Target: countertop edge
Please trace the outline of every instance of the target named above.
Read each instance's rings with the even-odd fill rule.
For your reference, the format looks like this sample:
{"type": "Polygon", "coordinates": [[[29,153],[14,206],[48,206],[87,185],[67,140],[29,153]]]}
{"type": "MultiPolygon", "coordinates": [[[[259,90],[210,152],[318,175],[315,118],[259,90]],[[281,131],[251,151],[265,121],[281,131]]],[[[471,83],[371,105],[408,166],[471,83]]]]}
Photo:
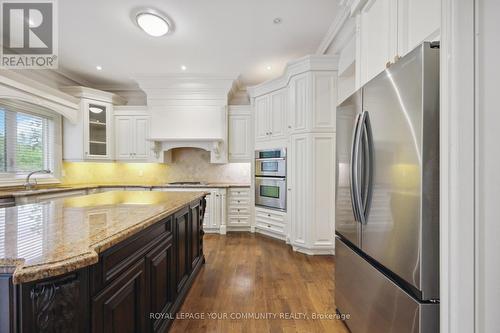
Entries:
{"type": "Polygon", "coordinates": [[[62,260],[47,263],[28,266],[24,266],[24,259],[19,259],[8,261],[4,264],[0,261],[0,273],[8,274],[12,274],[12,278],[13,284],[22,284],[59,276],[65,274],[90,266],[99,262],[99,255],[103,252],[117,244],[131,237],[168,216],[173,214],[183,207],[209,194],[209,192],[191,192],[196,194],[192,199],[140,222],[104,239],[98,243],[93,244],[89,247],[88,252],[62,260]]]}
{"type": "Polygon", "coordinates": [[[187,188],[185,189],[194,188],[234,188],[251,187],[251,184],[227,183],[208,183],[210,184],[190,185],[179,185],[171,184],[173,185],[166,184],[152,185],[130,184],[101,184],[97,185],[93,184],[86,185],[78,184],[73,184],[63,185],[66,187],[54,188],[49,188],[45,191],[41,190],[37,192],[26,193],[25,191],[21,190],[18,191],[14,190],[2,190],[0,187],[0,199],[21,197],[25,197],[55,193],[67,192],[71,191],[103,188],[112,187],[124,187],[147,188],[151,189],[158,188],[187,188]]]}

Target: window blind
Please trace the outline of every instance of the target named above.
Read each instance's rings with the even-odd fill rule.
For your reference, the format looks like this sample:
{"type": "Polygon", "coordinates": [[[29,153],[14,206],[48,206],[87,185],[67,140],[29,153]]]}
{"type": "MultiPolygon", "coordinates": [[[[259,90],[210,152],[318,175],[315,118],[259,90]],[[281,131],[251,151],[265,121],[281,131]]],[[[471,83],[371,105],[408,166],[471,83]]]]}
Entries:
{"type": "Polygon", "coordinates": [[[37,109],[29,104],[9,103],[2,100],[0,103],[0,172],[10,174],[25,174],[35,170],[48,169],[53,169],[53,144],[54,140],[53,119],[46,111],[37,109]]]}

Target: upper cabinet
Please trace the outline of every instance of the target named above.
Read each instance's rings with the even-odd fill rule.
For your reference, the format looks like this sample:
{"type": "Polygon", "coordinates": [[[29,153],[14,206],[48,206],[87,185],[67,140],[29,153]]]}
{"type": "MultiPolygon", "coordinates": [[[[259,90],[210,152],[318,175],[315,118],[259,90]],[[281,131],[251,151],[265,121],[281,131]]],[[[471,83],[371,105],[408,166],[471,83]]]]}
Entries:
{"type": "Polygon", "coordinates": [[[358,17],[359,27],[359,38],[360,54],[361,58],[359,64],[361,85],[367,82],[372,78],[385,69],[387,64],[394,61],[397,54],[397,21],[396,14],[397,4],[395,0],[374,0],[368,2],[362,9],[358,17]]]}
{"type": "Polygon", "coordinates": [[[357,41],[356,46],[358,50],[356,60],[357,82],[356,87],[358,88],[383,71],[386,67],[395,62],[423,42],[439,40],[440,30],[440,1],[432,0],[370,0],[357,2],[355,12],[360,8],[355,18],[357,27],[357,41]],[[364,6],[359,4],[364,2],[364,6]]]}
{"type": "Polygon", "coordinates": [[[288,122],[287,129],[292,134],[306,132],[331,132],[335,130],[335,112],[337,96],[336,82],[337,78],[336,72],[330,71],[316,71],[299,74],[291,78],[289,85],[288,122]]]}
{"type": "Polygon", "coordinates": [[[228,123],[229,121],[228,133],[229,162],[250,162],[254,159],[253,152],[253,139],[252,122],[251,105],[230,105],[229,110],[228,123]]]}
{"type": "Polygon", "coordinates": [[[112,142],[112,118],[111,114],[112,110],[112,105],[108,103],[90,100],[83,100],[84,123],[84,159],[112,159],[113,155],[112,142]]]}
{"type": "Polygon", "coordinates": [[[266,94],[255,99],[255,137],[256,141],[279,140],[285,138],[286,131],[285,127],[286,103],[287,92],[284,88],[266,94]]]}
{"type": "Polygon", "coordinates": [[[105,161],[114,159],[114,136],[113,109],[114,105],[124,104],[125,100],[121,97],[115,94],[85,87],[78,86],[62,87],[61,90],[71,95],[80,99],[80,110],[76,121],[72,122],[63,118],[63,159],[70,161],[85,161],[100,160],[105,161]]]}
{"type": "Polygon", "coordinates": [[[152,152],[152,147],[153,143],[149,140],[150,116],[147,111],[147,107],[126,106],[115,108],[114,120],[115,130],[115,159],[120,160],[134,162],[144,162],[149,160],[152,152]]]}
{"type": "Polygon", "coordinates": [[[439,40],[440,35],[441,9],[441,1],[433,0],[398,0],[398,55],[402,57],[424,41],[432,41],[439,40]]]}

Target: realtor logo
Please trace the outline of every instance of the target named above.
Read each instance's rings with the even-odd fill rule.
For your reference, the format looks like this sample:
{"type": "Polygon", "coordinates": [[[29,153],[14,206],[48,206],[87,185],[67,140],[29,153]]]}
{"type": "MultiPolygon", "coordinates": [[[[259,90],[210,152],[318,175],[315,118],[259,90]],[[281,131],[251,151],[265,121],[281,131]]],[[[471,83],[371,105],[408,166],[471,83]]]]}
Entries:
{"type": "Polygon", "coordinates": [[[43,0],[34,2],[8,1],[1,1],[2,35],[2,44],[1,67],[5,68],[20,69],[27,68],[31,69],[36,68],[57,68],[57,24],[56,5],[55,1],[43,0]]]}

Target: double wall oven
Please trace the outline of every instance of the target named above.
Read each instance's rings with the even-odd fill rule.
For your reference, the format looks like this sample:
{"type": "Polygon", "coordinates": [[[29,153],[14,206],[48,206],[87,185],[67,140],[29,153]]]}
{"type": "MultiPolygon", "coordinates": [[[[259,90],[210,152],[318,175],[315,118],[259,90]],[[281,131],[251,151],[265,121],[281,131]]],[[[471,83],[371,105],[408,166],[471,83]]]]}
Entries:
{"type": "Polygon", "coordinates": [[[257,150],[255,153],[255,205],[276,209],[284,211],[286,210],[286,148],[278,148],[280,149],[257,150]]]}

